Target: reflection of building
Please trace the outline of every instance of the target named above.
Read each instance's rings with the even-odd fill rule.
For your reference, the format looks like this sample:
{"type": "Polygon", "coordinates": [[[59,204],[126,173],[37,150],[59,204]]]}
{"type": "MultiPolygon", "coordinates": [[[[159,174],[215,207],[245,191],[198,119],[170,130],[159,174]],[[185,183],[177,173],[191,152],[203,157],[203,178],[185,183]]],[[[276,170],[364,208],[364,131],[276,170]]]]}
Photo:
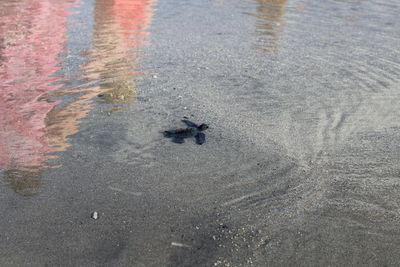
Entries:
{"type": "Polygon", "coordinates": [[[58,70],[58,55],[62,51],[66,37],[66,25],[69,8],[73,6],[74,1],[30,0],[22,0],[20,1],[0,1],[0,18],[1,22],[0,27],[1,53],[0,77],[0,169],[6,170],[5,176],[11,187],[17,192],[26,194],[25,189],[37,187],[40,183],[40,175],[39,166],[43,166],[48,158],[48,154],[51,150],[46,134],[46,128],[45,119],[49,111],[53,109],[57,103],[46,101],[41,99],[43,95],[60,88],[49,84],[59,79],[50,76],[58,70]]]}
{"type": "Polygon", "coordinates": [[[62,89],[58,86],[50,85],[62,78],[52,77],[59,69],[59,54],[64,51],[67,38],[67,25],[68,9],[74,5],[74,1],[24,0],[5,4],[10,1],[0,1],[0,20],[5,23],[0,25],[0,105],[0,169],[5,170],[6,180],[16,192],[28,195],[28,191],[40,185],[40,173],[53,152],[63,152],[68,146],[68,137],[78,132],[80,122],[91,109],[93,99],[100,94],[106,103],[127,103],[135,94],[135,86],[132,75],[136,64],[138,48],[142,45],[146,33],[144,31],[151,18],[151,1],[141,0],[97,0],[95,4],[95,24],[91,50],[84,53],[89,60],[81,68],[84,78],[97,85],[89,88],[62,89]],[[49,100],[49,95],[54,96],[70,95],[72,99],[62,105],[49,100]]]}
{"type": "Polygon", "coordinates": [[[41,183],[41,168],[30,168],[28,169],[9,169],[5,171],[4,176],[6,181],[13,190],[17,193],[24,196],[31,196],[35,194],[37,189],[41,183]]]}
{"type": "Polygon", "coordinates": [[[59,90],[55,95],[77,95],[74,99],[61,108],[56,107],[48,114],[46,122],[48,139],[53,151],[63,151],[68,147],[67,138],[78,132],[80,122],[92,108],[94,98],[100,96],[103,102],[115,104],[129,103],[136,93],[134,78],[138,57],[138,52],[148,34],[145,30],[150,22],[152,11],[152,1],[142,0],[97,0],[95,4],[94,33],[93,31],[92,49],[80,53],[87,58],[87,62],[81,66],[82,77],[90,84],[95,84],[95,86],[78,89],[67,89],[59,90]]]}
{"type": "Polygon", "coordinates": [[[279,47],[280,37],[285,23],[284,19],[285,11],[287,0],[257,0],[258,4],[257,11],[256,9],[257,24],[256,26],[259,37],[257,47],[265,51],[269,52],[273,52],[277,51],[279,47]]]}
{"type": "Polygon", "coordinates": [[[87,79],[98,81],[102,99],[107,103],[125,103],[130,101],[136,94],[136,86],[133,77],[137,59],[138,50],[142,45],[147,34],[145,30],[149,23],[151,18],[152,6],[152,1],[138,0],[97,0],[95,8],[95,24],[93,42],[93,46],[91,50],[87,52],[88,62],[84,67],[84,71],[87,79]]]}

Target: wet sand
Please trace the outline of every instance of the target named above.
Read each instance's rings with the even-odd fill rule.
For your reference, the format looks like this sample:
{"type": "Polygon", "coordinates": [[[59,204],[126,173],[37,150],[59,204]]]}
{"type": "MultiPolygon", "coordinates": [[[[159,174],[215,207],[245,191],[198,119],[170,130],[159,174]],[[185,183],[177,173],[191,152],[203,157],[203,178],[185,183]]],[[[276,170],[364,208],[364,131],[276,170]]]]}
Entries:
{"type": "MultiPolygon", "coordinates": [[[[6,67],[18,55],[7,47],[27,47],[17,40],[31,40],[29,30],[20,37],[0,42],[0,75],[9,79],[0,86],[2,93],[17,84],[15,98],[3,93],[1,125],[3,131],[0,155],[0,202],[1,218],[0,266],[362,266],[399,266],[400,208],[400,92],[400,5],[395,1],[317,1],[313,0],[197,1],[113,1],[70,1],[59,21],[60,30],[55,37],[64,48],[53,45],[52,60],[38,58],[31,65],[45,62],[54,67],[38,72],[31,88],[37,88],[34,98],[25,89],[30,82],[14,79],[30,65],[12,72],[6,67]],[[180,145],[163,138],[161,131],[185,125],[179,121],[185,116],[198,123],[205,122],[211,126],[206,132],[206,143],[200,146],[190,139],[180,145]],[[16,118],[23,122],[25,127],[10,123],[16,118]],[[96,221],[89,216],[94,210],[100,214],[96,221]],[[18,142],[13,138],[15,131],[24,137],[18,142]]],[[[35,16],[46,13],[44,3],[35,16]]],[[[10,23],[1,12],[0,21],[10,23]]],[[[37,23],[39,32],[47,31],[37,23]]],[[[0,34],[8,37],[5,29],[0,34]]]]}

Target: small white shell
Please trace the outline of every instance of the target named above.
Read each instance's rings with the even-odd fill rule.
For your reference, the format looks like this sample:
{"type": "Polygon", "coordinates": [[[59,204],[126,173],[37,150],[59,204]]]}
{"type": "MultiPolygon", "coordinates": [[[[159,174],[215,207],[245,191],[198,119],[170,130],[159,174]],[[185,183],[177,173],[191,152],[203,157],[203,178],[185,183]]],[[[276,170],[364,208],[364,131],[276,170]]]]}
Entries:
{"type": "Polygon", "coordinates": [[[99,217],[98,212],[94,211],[93,213],[92,211],[91,218],[97,220],[99,217]]]}

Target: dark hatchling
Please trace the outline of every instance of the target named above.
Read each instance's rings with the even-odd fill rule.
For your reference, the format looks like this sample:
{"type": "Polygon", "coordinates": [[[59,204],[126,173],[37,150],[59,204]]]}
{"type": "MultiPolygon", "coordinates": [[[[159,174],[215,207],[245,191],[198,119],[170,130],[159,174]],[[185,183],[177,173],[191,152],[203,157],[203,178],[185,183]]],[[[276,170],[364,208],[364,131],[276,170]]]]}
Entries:
{"type": "Polygon", "coordinates": [[[169,138],[171,138],[172,142],[180,144],[184,143],[186,138],[190,138],[194,137],[196,142],[196,144],[201,145],[205,143],[205,134],[202,132],[210,127],[206,124],[202,124],[198,125],[190,121],[185,119],[186,120],[181,120],[189,127],[185,128],[179,128],[171,130],[165,131],[164,132],[164,137],[169,138]]]}

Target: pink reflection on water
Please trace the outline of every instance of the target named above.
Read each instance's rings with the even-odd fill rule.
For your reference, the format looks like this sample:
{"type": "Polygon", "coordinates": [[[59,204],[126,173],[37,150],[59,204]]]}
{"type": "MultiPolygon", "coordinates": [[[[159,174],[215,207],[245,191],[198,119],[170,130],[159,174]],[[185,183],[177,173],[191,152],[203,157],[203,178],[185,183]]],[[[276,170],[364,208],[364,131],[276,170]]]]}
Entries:
{"type": "Polygon", "coordinates": [[[36,0],[22,0],[20,1],[0,1],[0,8],[0,96],[0,169],[11,169],[32,168],[43,165],[48,160],[51,149],[46,138],[46,127],[45,120],[48,113],[58,104],[40,98],[47,93],[59,89],[57,85],[50,85],[61,78],[50,77],[61,68],[57,67],[59,63],[59,55],[63,50],[67,35],[67,18],[69,14],[69,9],[78,1],[36,0]]]}
{"type": "Polygon", "coordinates": [[[40,177],[43,169],[51,157],[51,153],[64,151],[69,147],[68,138],[79,131],[80,122],[92,109],[93,99],[100,95],[105,103],[114,104],[129,103],[136,96],[136,86],[132,76],[137,66],[138,51],[144,42],[144,37],[148,34],[145,30],[151,20],[153,0],[95,0],[94,5],[94,31],[91,49],[80,53],[88,59],[79,69],[82,75],[81,79],[95,85],[72,88],[61,88],[63,82],[68,84],[68,72],[65,78],[54,75],[60,70],[59,54],[64,51],[67,34],[67,19],[71,8],[81,0],[19,0],[15,2],[0,1],[0,169],[4,171],[5,179],[14,191],[23,195],[31,195],[40,184],[40,177]],[[69,95],[69,101],[61,105],[48,99],[69,95]]]}

